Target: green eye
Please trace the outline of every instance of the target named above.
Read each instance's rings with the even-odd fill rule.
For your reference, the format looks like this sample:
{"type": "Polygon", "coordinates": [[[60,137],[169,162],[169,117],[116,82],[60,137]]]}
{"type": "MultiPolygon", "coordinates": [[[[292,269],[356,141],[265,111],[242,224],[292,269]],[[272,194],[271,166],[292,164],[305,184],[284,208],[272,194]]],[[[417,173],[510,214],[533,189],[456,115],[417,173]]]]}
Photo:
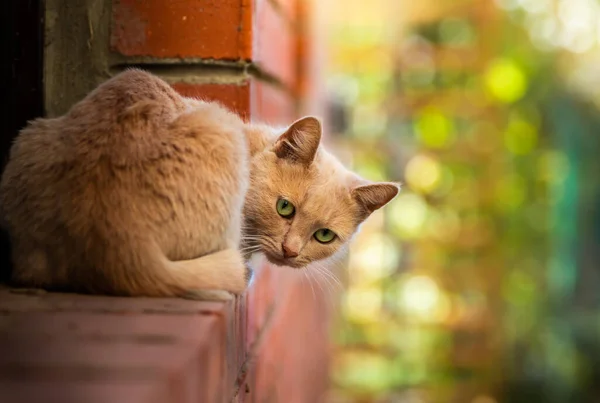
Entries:
{"type": "Polygon", "coordinates": [[[295,208],[293,204],[287,200],[285,199],[279,199],[277,202],[276,207],[278,214],[283,217],[291,217],[295,212],[295,208]]]}
{"type": "Polygon", "coordinates": [[[322,228],[322,229],[317,230],[314,234],[315,239],[319,242],[322,243],[328,243],[332,241],[336,236],[336,234],[332,231],[326,228],[322,228]]]}

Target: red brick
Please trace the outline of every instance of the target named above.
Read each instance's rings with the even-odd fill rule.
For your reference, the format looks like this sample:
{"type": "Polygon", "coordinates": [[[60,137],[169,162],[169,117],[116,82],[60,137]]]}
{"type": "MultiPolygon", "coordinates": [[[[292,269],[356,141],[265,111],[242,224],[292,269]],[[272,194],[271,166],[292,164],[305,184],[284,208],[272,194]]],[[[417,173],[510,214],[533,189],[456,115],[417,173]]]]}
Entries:
{"type": "Polygon", "coordinates": [[[177,58],[207,58],[211,59],[250,60],[252,52],[252,0],[183,0],[175,1],[153,0],[113,0],[112,15],[111,48],[124,56],[143,56],[177,58]]]}
{"type": "Polygon", "coordinates": [[[0,357],[0,378],[10,377],[18,367],[18,381],[35,383],[52,381],[68,390],[68,383],[109,383],[128,382],[168,390],[172,402],[212,401],[220,398],[226,393],[223,375],[225,371],[222,358],[227,341],[222,332],[222,325],[217,317],[204,315],[194,316],[135,315],[131,317],[115,315],[56,313],[28,313],[10,315],[9,322],[0,338],[3,351],[0,357]]]}
{"type": "Polygon", "coordinates": [[[252,343],[260,329],[265,328],[268,312],[273,309],[273,317],[265,335],[255,366],[247,376],[250,393],[241,390],[238,401],[263,401],[274,396],[279,401],[317,401],[327,382],[327,307],[316,285],[313,291],[301,272],[267,265],[257,271],[257,279],[245,297],[228,304],[200,302],[173,299],[115,298],[50,293],[38,296],[14,294],[0,289],[0,326],[3,330],[0,339],[0,381],[0,391],[16,402],[18,397],[34,402],[53,397],[62,402],[81,401],[81,397],[89,394],[89,401],[169,402],[230,401],[239,370],[247,356],[245,341],[252,343]]]}
{"type": "MultiPolygon", "coordinates": [[[[274,6],[271,0],[188,0],[178,1],[149,0],[113,0],[111,40],[111,50],[128,57],[182,58],[253,61],[263,69],[284,83],[292,90],[296,84],[296,34],[290,19],[282,15],[282,9],[274,6]]],[[[283,3],[291,10],[293,6],[288,1],[283,3]]]]}
{"type": "Polygon", "coordinates": [[[281,11],[274,7],[272,1],[268,0],[256,0],[255,9],[256,16],[255,16],[253,61],[265,71],[272,75],[287,86],[288,89],[294,91],[297,84],[297,36],[291,21],[282,16],[281,11]]]}
{"type": "Polygon", "coordinates": [[[2,403],[79,403],[83,402],[88,403],[124,402],[131,403],[164,403],[169,401],[169,394],[166,389],[156,385],[151,385],[141,382],[113,382],[91,383],[65,382],[36,381],[28,382],[9,382],[0,380],[0,393],[2,403]]]}
{"type": "Polygon", "coordinates": [[[328,334],[328,306],[325,296],[317,285],[313,284],[315,292],[300,272],[275,267],[271,267],[273,278],[272,284],[275,295],[276,308],[272,324],[263,343],[252,377],[254,384],[251,388],[252,401],[283,401],[291,403],[318,402],[327,388],[328,334]]]}
{"type": "Polygon", "coordinates": [[[320,116],[323,121],[324,126],[327,127],[327,117],[323,113],[327,106],[324,99],[322,90],[323,84],[322,67],[325,56],[322,52],[322,48],[314,38],[321,38],[324,34],[323,22],[319,23],[316,22],[318,13],[316,8],[316,4],[313,0],[299,1],[297,6],[298,20],[298,54],[297,58],[298,62],[297,92],[296,93],[299,103],[299,110],[301,114],[315,115],[320,116]]]}
{"type": "Polygon", "coordinates": [[[313,51],[313,44],[312,40],[314,35],[312,21],[309,17],[312,10],[310,2],[300,2],[297,8],[297,12],[299,17],[298,24],[297,51],[297,58],[298,62],[297,71],[297,92],[299,97],[305,97],[311,90],[319,88],[316,83],[312,81],[314,73],[314,67],[316,56],[313,51]]]}
{"type": "Polygon", "coordinates": [[[246,342],[247,350],[255,341],[257,335],[266,323],[268,312],[273,307],[275,294],[273,288],[271,271],[268,265],[255,269],[255,277],[254,282],[246,297],[247,321],[247,337],[246,342]]]}
{"type": "Polygon", "coordinates": [[[117,297],[105,297],[89,295],[82,295],[63,293],[48,293],[37,295],[30,295],[18,292],[13,292],[0,286],[0,319],[3,314],[9,314],[21,312],[78,312],[100,314],[121,314],[126,315],[149,314],[181,315],[194,314],[203,315],[212,314],[217,310],[222,309],[222,304],[203,301],[197,301],[169,298],[139,298],[117,297]]]}
{"type": "Polygon", "coordinates": [[[238,84],[215,84],[211,83],[205,84],[173,83],[172,87],[179,92],[183,96],[201,99],[209,101],[217,101],[231,110],[237,113],[245,119],[248,119],[250,108],[250,85],[248,81],[238,84]]]}
{"type": "Polygon", "coordinates": [[[245,119],[250,117],[251,121],[275,125],[286,126],[296,119],[295,112],[295,101],[286,91],[271,84],[254,79],[238,84],[206,84],[172,83],[171,85],[182,95],[210,101],[216,101],[237,113],[245,119]]]}
{"type": "Polygon", "coordinates": [[[265,82],[253,81],[251,89],[251,115],[253,121],[258,121],[273,125],[282,126],[286,126],[296,119],[296,103],[292,96],[283,90],[265,82]]]}
{"type": "MultiPolygon", "coordinates": [[[[157,298],[117,298],[51,293],[36,296],[11,293],[0,288],[0,328],[4,329],[0,336],[0,374],[11,374],[10,363],[16,363],[31,368],[56,368],[54,371],[33,372],[38,378],[30,381],[43,380],[66,365],[67,369],[81,364],[90,368],[100,364],[102,368],[92,370],[93,375],[108,382],[115,376],[142,376],[141,380],[153,384],[167,381],[171,391],[185,394],[181,399],[204,394],[212,396],[208,401],[213,401],[217,395],[227,399],[246,354],[246,327],[244,298],[228,304],[157,298]],[[103,371],[103,366],[112,370],[103,371]],[[140,372],[139,367],[149,372],[140,372]]],[[[74,371],[68,370],[61,381],[68,381],[74,371]]]]}

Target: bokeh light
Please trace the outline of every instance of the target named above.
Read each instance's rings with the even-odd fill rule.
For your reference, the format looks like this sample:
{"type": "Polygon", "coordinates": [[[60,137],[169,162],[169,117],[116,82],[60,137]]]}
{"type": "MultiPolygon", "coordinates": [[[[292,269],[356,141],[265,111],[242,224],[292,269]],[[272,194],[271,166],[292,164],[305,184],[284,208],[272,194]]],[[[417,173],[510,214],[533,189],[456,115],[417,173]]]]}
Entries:
{"type": "Polygon", "coordinates": [[[407,183],[412,189],[427,193],[434,191],[441,182],[442,172],[439,163],[433,158],[426,155],[416,155],[410,159],[405,168],[405,175],[407,183]]]}
{"type": "Polygon", "coordinates": [[[398,302],[401,308],[406,314],[419,320],[430,321],[443,320],[449,313],[450,308],[449,301],[432,278],[422,275],[412,276],[401,282],[398,302]]]}
{"type": "Polygon", "coordinates": [[[333,139],[351,152],[353,168],[367,179],[402,181],[402,193],[365,223],[350,250],[340,317],[335,326],[336,342],[333,389],[340,393],[340,403],[435,402],[504,403],[530,402],[551,403],[597,401],[600,375],[600,305],[596,264],[600,259],[600,160],[596,156],[600,147],[600,77],[596,71],[600,60],[600,4],[595,0],[466,0],[409,2],[388,0],[337,0],[327,13],[336,15],[336,23],[328,26],[332,37],[329,55],[334,91],[347,99],[348,129],[333,139]]]}
{"type": "Polygon", "coordinates": [[[490,94],[499,101],[506,103],[511,103],[516,101],[523,97],[527,89],[527,77],[521,68],[513,61],[509,59],[498,59],[491,63],[486,72],[485,76],[487,88],[490,94]]]}
{"type": "Polygon", "coordinates": [[[397,269],[400,257],[400,248],[397,247],[393,238],[383,233],[370,233],[369,237],[358,243],[353,247],[349,263],[349,268],[351,280],[360,283],[366,283],[386,278],[397,269]]]}
{"type": "Polygon", "coordinates": [[[449,146],[453,140],[454,132],[453,122],[437,108],[430,107],[422,111],[417,117],[415,125],[415,129],[418,137],[424,146],[434,148],[444,148],[449,146]]]}
{"type": "Polygon", "coordinates": [[[345,296],[345,310],[346,314],[350,320],[354,320],[360,322],[368,322],[376,320],[381,313],[383,297],[381,290],[376,287],[352,287],[347,292],[345,296]]]}
{"type": "Polygon", "coordinates": [[[509,121],[505,134],[505,147],[511,152],[516,155],[524,155],[533,151],[537,145],[538,137],[537,128],[531,123],[519,117],[512,117],[509,121]]]}
{"type": "Polygon", "coordinates": [[[394,233],[402,237],[409,238],[417,237],[421,233],[427,218],[428,212],[428,207],[426,201],[421,197],[415,194],[407,193],[400,194],[389,206],[388,209],[390,224],[394,233]]]}

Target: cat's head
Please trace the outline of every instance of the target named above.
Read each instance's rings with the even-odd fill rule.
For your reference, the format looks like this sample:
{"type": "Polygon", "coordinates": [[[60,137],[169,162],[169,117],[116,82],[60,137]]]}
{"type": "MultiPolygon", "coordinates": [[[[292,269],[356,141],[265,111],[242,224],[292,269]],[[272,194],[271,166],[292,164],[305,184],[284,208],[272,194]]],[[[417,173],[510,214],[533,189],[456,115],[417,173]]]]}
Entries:
{"type": "Polygon", "coordinates": [[[395,197],[400,189],[398,184],[385,182],[381,183],[368,182],[347,169],[320,145],[322,131],[320,122],[316,118],[307,117],[297,121],[260,151],[252,156],[251,183],[244,208],[245,224],[245,246],[257,245],[271,263],[298,268],[334,255],[348,243],[360,224],[374,211],[382,207],[395,197]]]}

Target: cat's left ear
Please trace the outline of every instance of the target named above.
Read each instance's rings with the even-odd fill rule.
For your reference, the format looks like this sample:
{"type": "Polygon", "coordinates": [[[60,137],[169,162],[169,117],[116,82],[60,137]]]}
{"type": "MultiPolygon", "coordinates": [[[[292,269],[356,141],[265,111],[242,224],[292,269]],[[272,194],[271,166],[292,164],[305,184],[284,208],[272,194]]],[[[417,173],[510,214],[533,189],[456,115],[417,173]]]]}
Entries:
{"type": "Polygon", "coordinates": [[[306,165],[310,165],[314,158],[320,142],[322,131],[321,123],[316,117],[304,117],[295,122],[278,138],[273,147],[273,150],[279,158],[283,158],[306,165]]]}
{"type": "Polygon", "coordinates": [[[399,184],[391,182],[381,182],[379,183],[375,183],[363,185],[356,187],[351,190],[351,195],[356,202],[363,207],[367,215],[371,214],[374,211],[382,207],[392,200],[399,192],[400,188],[399,184]]]}

